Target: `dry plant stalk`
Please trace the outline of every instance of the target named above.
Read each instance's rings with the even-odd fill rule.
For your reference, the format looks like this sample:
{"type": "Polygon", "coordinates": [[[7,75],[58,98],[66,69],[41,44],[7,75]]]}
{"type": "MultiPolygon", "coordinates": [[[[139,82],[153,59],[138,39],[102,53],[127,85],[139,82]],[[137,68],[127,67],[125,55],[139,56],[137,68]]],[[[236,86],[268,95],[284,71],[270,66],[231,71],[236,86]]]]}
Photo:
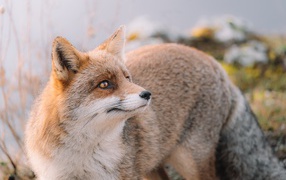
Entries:
{"type": "MultiPolygon", "coordinates": [[[[22,138],[24,130],[25,123],[27,119],[28,109],[30,109],[31,102],[35,96],[35,92],[38,92],[40,81],[38,76],[34,75],[31,70],[24,66],[31,58],[32,45],[30,40],[26,40],[20,39],[19,28],[18,30],[14,20],[14,16],[12,12],[13,2],[8,0],[5,0],[3,6],[1,6],[0,21],[0,101],[0,168],[0,180],[2,176],[7,176],[7,173],[16,175],[21,166],[25,166],[25,155],[22,138]],[[4,62],[9,62],[8,53],[9,49],[14,42],[16,49],[15,53],[17,61],[16,65],[17,67],[13,73],[6,67],[4,62]],[[28,53],[23,53],[23,48],[28,49],[28,53]]],[[[29,0],[27,0],[27,13],[28,19],[31,18],[29,0]]],[[[26,37],[30,37],[31,30],[27,28],[26,37]]],[[[30,27],[29,23],[27,23],[27,27],[30,27]]]]}
{"type": "MultiPolygon", "coordinates": [[[[22,137],[30,108],[33,101],[39,92],[41,85],[48,79],[50,71],[50,48],[53,38],[57,35],[52,35],[53,23],[49,14],[55,2],[53,0],[41,1],[39,19],[40,17],[40,30],[39,28],[40,37],[37,41],[37,47],[33,44],[32,35],[33,26],[39,26],[31,23],[32,19],[32,4],[31,0],[26,0],[25,5],[23,8],[26,17],[24,21],[24,28],[19,28],[18,20],[13,12],[13,8],[18,2],[11,0],[4,0],[0,7],[0,180],[10,174],[23,178],[24,177],[19,175],[19,171],[27,166],[22,137]],[[11,60],[8,53],[12,45],[15,45],[13,56],[11,60]],[[8,69],[5,63],[14,63],[15,69],[8,69]],[[37,61],[37,68],[33,67],[33,61],[37,61]],[[46,76],[46,79],[41,78],[46,76]],[[40,58],[41,63],[38,62],[40,58]]],[[[95,33],[93,26],[95,15],[95,2],[90,0],[85,0],[87,11],[86,18],[88,21],[86,35],[82,43],[83,47],[95,33]]],[[[24,179],[30,179],[32,173],[30,172],[30,177],[24,179]]]]}

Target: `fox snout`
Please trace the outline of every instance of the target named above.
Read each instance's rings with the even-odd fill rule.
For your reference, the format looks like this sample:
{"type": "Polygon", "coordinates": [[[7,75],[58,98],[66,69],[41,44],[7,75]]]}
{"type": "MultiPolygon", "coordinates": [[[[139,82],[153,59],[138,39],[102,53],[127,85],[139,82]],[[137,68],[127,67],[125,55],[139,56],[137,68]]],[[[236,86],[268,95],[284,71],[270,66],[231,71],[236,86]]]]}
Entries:
{"type": "Polygon", "coordinates": [[[138,95],[142,98],[148,100],[151,98],[151,92],[144,90],[146,91],[143,91],[138,95]]]}

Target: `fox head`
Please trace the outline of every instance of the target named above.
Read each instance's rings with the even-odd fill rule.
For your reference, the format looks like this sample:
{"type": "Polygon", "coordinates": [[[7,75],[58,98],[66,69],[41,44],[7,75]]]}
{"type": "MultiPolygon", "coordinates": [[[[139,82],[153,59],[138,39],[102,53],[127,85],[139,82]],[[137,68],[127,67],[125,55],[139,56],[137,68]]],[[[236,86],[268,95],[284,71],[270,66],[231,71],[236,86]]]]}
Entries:
{"type": "Polygon", "coordinates": [[[70,128],[85,132],[84,128],[89,128],[95,130],[94,126],[100,131],[102,131],[143,111],[148,105],[152,94],[143,88],[133,83],[132,78],[124,63],[125,27],[122,26],[109,38],[103,43],[92,51],[88,52],[81,52],[74,47],[65,39],[61,37],[57,37],[53,42],[52,55],[52,65],[51,82],[53,90],[57,97],[59,106],[58,111],[58,115],[61,120],[61,124],[70,124],[70,128]]]}

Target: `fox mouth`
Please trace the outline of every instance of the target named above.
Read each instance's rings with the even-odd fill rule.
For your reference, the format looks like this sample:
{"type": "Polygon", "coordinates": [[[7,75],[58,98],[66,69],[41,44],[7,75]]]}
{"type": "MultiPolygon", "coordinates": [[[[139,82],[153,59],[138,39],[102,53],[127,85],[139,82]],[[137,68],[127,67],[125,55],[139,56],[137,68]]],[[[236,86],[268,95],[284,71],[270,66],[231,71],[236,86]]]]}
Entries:
{"type": "Polygon", "coordinates": [[[112,112],[132,112],[138,109],[146,106],[148,104],[144,104],[146,105],[143,105],[131,110],[125,109],[121,109],[117,107],[112,108],[108,110],[107,109],[107,113],[112,112]]]}

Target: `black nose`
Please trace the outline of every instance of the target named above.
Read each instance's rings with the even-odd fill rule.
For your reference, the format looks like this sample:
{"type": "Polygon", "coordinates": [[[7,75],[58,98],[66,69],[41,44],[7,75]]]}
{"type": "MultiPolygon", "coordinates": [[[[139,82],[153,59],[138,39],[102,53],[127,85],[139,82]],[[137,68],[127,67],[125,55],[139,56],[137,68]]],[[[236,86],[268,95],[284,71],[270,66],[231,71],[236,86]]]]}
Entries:
{"type": "Polygon", "coordinates": [[[142,91],[139,95],[140,97],[145,99],[148,100],[150,99],[151,95],[152,94],[148,91],[142,91]]]}

